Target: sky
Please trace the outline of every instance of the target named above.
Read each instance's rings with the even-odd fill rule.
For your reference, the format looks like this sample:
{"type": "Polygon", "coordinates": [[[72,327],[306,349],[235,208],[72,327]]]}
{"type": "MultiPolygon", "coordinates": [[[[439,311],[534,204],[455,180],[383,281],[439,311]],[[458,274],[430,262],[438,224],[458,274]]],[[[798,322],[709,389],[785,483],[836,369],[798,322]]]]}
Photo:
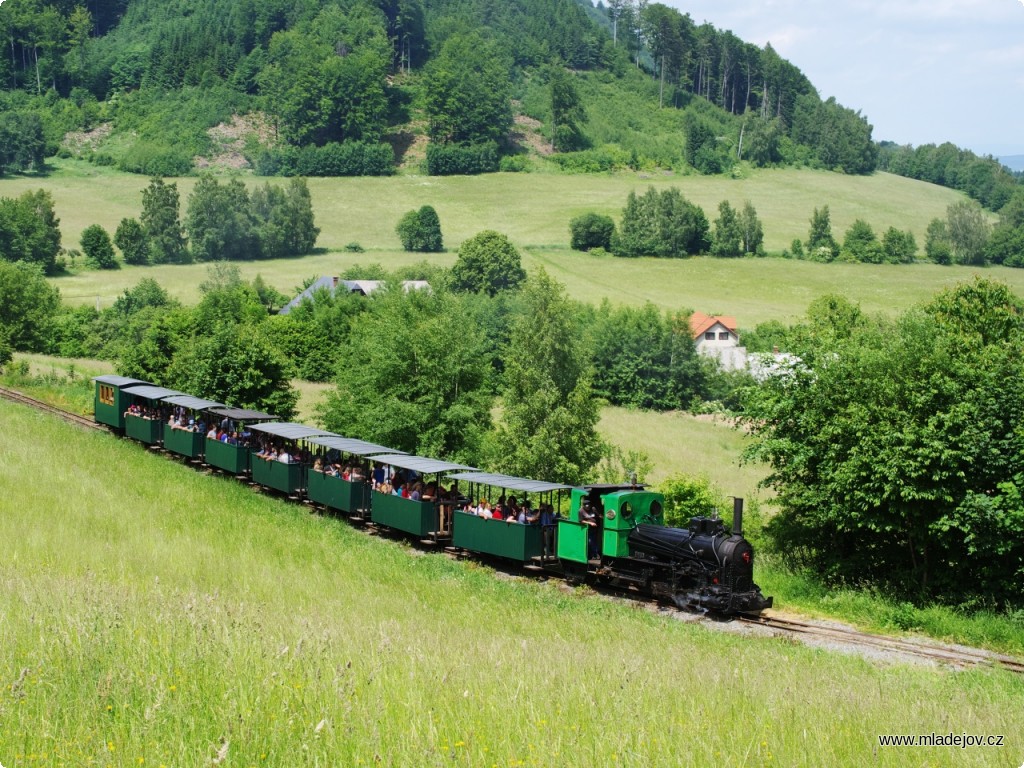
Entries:
{"type": "Polygon", "coordinates": [[[833,96],[844,106],[861,112],[874,127],[873,139],[915,145],[950,142],[983,155],[1024,155],[1024,0],[727,0],[660,0],[665,4],[690,15],[697,25],[707,21],[719,29],[730,30],[745,41],[762,46],[768,42],[807,76],[824,100],[833,96]]]}

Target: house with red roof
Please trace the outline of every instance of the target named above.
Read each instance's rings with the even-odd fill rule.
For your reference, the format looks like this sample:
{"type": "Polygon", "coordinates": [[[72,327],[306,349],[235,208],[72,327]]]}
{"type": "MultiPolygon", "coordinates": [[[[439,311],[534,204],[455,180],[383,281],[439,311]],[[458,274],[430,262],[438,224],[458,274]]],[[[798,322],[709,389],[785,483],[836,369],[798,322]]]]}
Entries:
{"type": "Polygon", "coordinates": [[[736,370],[745,368],[747,364],[745,348],[740,346],[735,317],[728,316],[712,316],[699,312],[693,312],[689,321],[691,332],[698,353],[718,360],[720,366],[726,370],[736,370]]]}

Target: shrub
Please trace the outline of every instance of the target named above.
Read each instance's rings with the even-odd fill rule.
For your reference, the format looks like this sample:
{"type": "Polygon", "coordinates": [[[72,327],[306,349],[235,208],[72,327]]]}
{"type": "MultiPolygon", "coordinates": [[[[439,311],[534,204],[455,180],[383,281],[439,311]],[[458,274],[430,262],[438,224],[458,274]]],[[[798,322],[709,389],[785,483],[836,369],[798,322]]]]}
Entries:
{"type": "Polygon", "coordinates": [[[111,240],[107,232],[101,225],[94,224],[84,229],[80,240],[83,252],[91,264],[101,269],[116,269],[120,267],[116,259],[111,240]]]}
{"type": "Polygon", "coordinates": [[[530,168],[529,158],[525,155],[510,155],[501,157],[499,164],[499,170],[503,172],[528,172],[530,168]]]}
{"type": "Polygon", "coordinates": [[[492,172],[499,170],[498,149],[495,141],[469,145],[443,144],[432,143],[428,145],[426,155],[426,171],[428,175],[471,175],[492,172]]]}
{"type": "Polygon", "coordinates": [[[167,177],[184,176],[192,170],[192,159],[184,150],[176,148],[143,141],[139,141],[134,144],[119,161],[119,168],[127,172],[142,174],[154,177],[167,177]]]}
{"type": "Polygon", "coordinates": [[[442,234],[439,219],[433,207],[425,205],[418,210],[409,211],[402,218],[396,227],[396,232],[401,240],[403,248],[407,251],[430,252],[441,252],[443,248],[442,234]]]}
{"type": "Polygon", "coordinates": [[[593,248],[609,249],[615,230],[615,225],[611,217],[590,212],[574,218],[570,221],[571,248],[575,250],[588,251],[593,248]]]}

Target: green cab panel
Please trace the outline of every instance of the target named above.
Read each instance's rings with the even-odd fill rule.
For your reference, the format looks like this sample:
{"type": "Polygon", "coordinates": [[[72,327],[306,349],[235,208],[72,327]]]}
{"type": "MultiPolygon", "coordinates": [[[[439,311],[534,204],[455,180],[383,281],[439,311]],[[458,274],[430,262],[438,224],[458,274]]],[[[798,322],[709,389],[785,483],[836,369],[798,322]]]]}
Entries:
{"type": "Polygon", "coordinates": [[[664,498],[662,494],[643,490],[623,490],[600,496],[603,510],[601,551],[603,555],[611,557],[628,557],[630,553],[628,541],[630,532],[639,524],[663,524],[663,508],[664,498]]]}
{"type": "Polygon", "coordinates": [[[361,481],[357,482],[347,481],[338,476],[329,475],[321,472],[310,470],[308,474],[307,496],[312,501],[343,512],[349,514],[369,509],[371,487],[369,483],[361,481]]]}
{"type": "Polygon", "coordinates": [[[386,526],[422,537],[439,530],[439,510],[433,501],[424,502],[406,499],[399,496],[372,491],[372,509],[371,518],[374,523],[386,526]]]}
{"type": "Polygon", "coordinates": [[[252,478],[255,483],[292,495],[304,488],[305,468],[304,464],[292,463],[287,464],[274,460],[270,461],[253,455],[251,458],[252,478]]]}
{"type": "Polygon", "coordinates": [[[143,443],[150,445],[158,444],[161,440],[164,426],[163,422],[159,420],[147,419],[130,414],[125,417],[125,429],[128,436],[143,443]]]}
{"type": "Polygon", "coordinates": [[[206,437],[205,448],[205,459],[207,464],[237,475],[245,474],[249,470],[250,464],[250,452],[248,448],[219,441],[206,437]]]}
{"type": "Polygon", "coordinates": [[[94,421],[113,427],[119,430],[125,430],[125,418],[124,414],[129,404],[129,398],[118,388],[109,385],[97,383],[94,398],[94,421]]]}
{"type": "Polygon", "coordinates": [[[558,521],[557,546],[557,555],[561,559],[582,563],[588,563],[588,534],[589,526],[575,521],[562,519],[558,521]]]}
{"type": "Polygon", "coordinates": [[[496,556],[525,563],[542,554],[542,528],[538,525],[528,525],[500,520],[487,519],[456,510],[454,516],[453,545],[472,551],[496,556]]]}
{"type": "Polygon", "coordinates": [[[189,458],[200,458],[203,451],[205,436],[195,432],[180,429],[168,428],[164,432],[164,448],[170,451],[189,458]]]}
{"type": "Polygon", "coordinates": [[[94,379],[95,388],[94,393],[94,421],[114,428],[121,432],[125,431],[125,414],[132,400],[130,395],[124,389],[148,383],[138,379],[115,376],[104,376],[94,379]]]}

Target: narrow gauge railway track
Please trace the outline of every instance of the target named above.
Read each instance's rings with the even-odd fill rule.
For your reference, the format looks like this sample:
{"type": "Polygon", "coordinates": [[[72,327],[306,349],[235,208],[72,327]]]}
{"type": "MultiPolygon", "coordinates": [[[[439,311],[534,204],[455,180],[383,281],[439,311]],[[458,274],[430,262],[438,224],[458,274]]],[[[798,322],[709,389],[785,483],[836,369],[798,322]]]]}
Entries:
{"type": "MultiPolygon", "coordinates": [[[[780,635],[817,639],[838,645],[860,646],[898,655],[911,656],[962,668],[986,666],[1001,668],[1019,674],[1024,674],[1024,660],[993,652],[962,646],[944,646],[862,632],[851,628],[835,627],[772,616],[739,614],[735,619],[740,622],[764,627],[780,635]]],[[[0,387],[0,397],[38,410],[60,418],[69,423],[92,430],[107,431],[105,427],[88,417],[79,415],[5,387],[0,387]]],[[[598,586],[598,591],[611,595],[645,601],[633,591],[598,586]]],[[[660,608],[666,607],[659,603],[660,608]]]]}
{"type": "Polygon", "coordinates": [[[0,397],[38,410],[55,416],[69,423],[85,428],[106,432],[106,428],[88,417],[76,414],[6,387],[0,387],[0,397]]]}
{"type": "Polygon", "coordinates": [[[788,635],[806,639],[817,639],[827,643],[852,645],[907,656],[911,656],[961,668],[984,667],[1001,668],[1019,674],[1024,674],[1024,660],[993,652],[964,646],[946,646],[864,632],[851,628],[837,627],[766,615],[752,615],[740,614],[735,619],[742,623],[763,626],[783,636],[788,635]]]}

